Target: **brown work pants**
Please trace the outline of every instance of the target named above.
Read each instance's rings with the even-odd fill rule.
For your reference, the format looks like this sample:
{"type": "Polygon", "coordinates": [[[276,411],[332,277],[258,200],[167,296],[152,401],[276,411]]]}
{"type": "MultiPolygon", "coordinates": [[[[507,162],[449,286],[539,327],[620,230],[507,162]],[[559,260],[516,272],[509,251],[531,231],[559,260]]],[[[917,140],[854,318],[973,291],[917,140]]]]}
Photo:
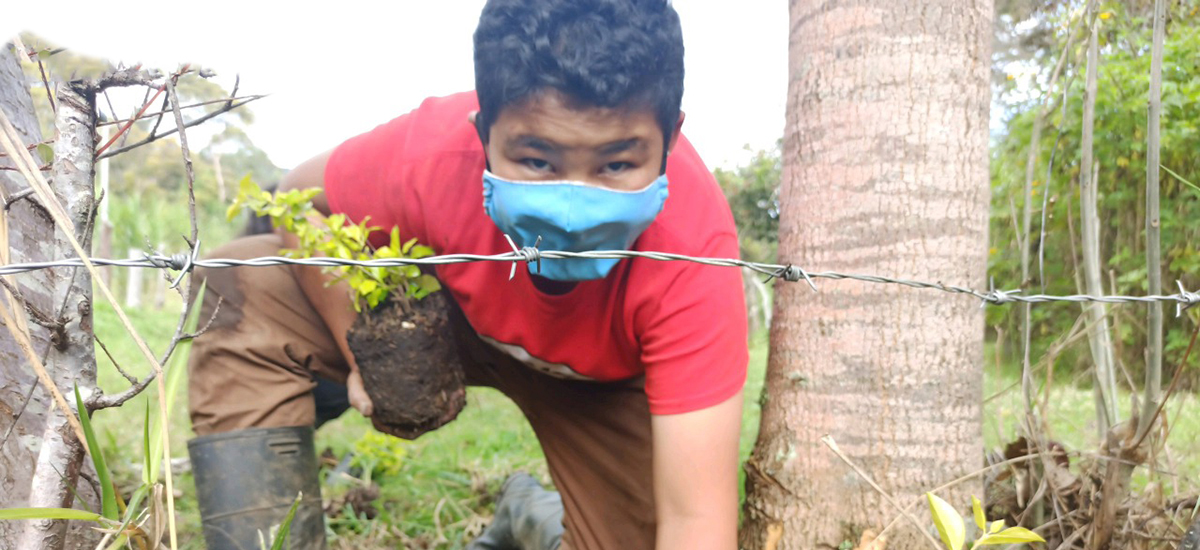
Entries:
{"type": "MultiPolygon", "coordinates": [[[[494,387],[510,397],[524,413],[542,445],[553,481],[563,496],[565,534],[561,548],[581,550],[633,550],[654,548],[655,513],[652,489],[650,413],[641,381],[613,384],[561,380],[533,370],[481,340],[455,307],[450,319],[458,334],[468,385],[494,387]]],[[[189,408],[195,432],[199,435],[249,428],[313,425],[318,413],[313,391],[320,379],[344,385],[348,370],[326,326],[299,287],[289,266],[196,269],[196,287],[205,278],[207,287],[200,319],[208,320],[220,297],[220,309],[209,330],[194,341],[189,361],[189,408]]],[[[282,243],[275,234],[239,238],[211,252],[210,257],[240,259],[278,255],[282,243]]]]}

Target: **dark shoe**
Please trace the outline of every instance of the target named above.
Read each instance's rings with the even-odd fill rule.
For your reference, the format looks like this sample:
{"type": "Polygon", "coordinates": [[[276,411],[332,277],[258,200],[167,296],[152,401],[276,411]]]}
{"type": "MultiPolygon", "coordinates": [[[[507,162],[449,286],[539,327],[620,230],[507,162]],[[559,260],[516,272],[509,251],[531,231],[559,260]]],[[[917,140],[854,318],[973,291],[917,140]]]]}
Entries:
{"type": "Polygon", "coordinates": [[[205,542],[209,550],[259,550],[261,537],[270,547],[272,530],[282,523],[298,493],[304,493],[292,522],[285,548],[293,550],[322,550],[326,548],[324,523],[312,427],[285,427],[281,428],[256,428],[197,437],[188,442],[205,542]]]}
{"type": "Polygon", "coordinates": [[[535,479],[522,471],[509,477],[502,487],[497,499],[496,512],[492,522],[479,537],[466,546],[466,550],[555,550],[559,547],[564,530],[562,522],[563,514],[561,495],[557,492],[545,490],[535,479]]]}

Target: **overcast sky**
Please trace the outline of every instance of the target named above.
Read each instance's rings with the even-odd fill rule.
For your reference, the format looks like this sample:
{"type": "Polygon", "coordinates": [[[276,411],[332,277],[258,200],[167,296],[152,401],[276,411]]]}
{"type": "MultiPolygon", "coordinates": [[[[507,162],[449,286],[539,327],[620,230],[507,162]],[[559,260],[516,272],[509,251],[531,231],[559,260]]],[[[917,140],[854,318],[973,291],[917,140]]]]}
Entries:
{"type": "MultiPolygon", "coordinates": [[[[256,118],[250,136],[279,165],[286,168],[417,106],[423,98],[470,89],[473,85],[472,35],[483,0],[396,0],[388,2],[261,2],[256,0],[188,2],[40,2],[12,0],[0,22],[0,38],[25,30],[84,54],[170,70],[187,61],[217,70],[219,82],[228,89],[240,72],[242,93],[269,93],[273,96],[252,104],[256,118]]],[[[768,148],[783,134],[787,67],[787,3],[781,0],[741,0],[734,2],[675,0],[682,21],[686,51],[686,75],[683,108],[688,116],[683,130],[711,167],[728,166],[747,158],[742,147],[768,148]]]]}

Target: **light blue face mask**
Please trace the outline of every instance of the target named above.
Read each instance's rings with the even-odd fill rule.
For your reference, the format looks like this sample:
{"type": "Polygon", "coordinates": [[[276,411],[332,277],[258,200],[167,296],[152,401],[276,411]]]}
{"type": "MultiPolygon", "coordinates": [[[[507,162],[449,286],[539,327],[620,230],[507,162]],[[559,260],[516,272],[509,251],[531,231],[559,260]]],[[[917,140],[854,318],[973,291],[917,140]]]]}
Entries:
{"type": "MultiPolygon", "coordinates": [[[[627,250],[662,210],[668,194],[666,174],[662,175],[639,191],[618,191],[574,181],[556,181],[538,182],[505,180],[486,170],[483,177],[485,211],[501,231],[511,237],[519,247],[534,246],[540,237],[539,249],[578,252],[602,250],[627,250]]],[[[619,260],[582,258],[552,259],[542,258],[539,275],[556,281],[578,281],[604,278],[619,260]]]]}

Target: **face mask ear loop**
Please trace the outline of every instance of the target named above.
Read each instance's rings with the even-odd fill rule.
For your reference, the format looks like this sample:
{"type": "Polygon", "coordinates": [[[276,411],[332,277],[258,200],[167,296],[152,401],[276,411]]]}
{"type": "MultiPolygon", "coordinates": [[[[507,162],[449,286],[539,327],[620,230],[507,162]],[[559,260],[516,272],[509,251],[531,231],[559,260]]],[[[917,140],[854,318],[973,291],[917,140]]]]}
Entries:
{"type": "Polygon", "coordinates": [[[474,124],[478,138],[484,151],[486,169],[490,172],[491,170],[490,161],[488,158],[486,153],[487,141],[486,137],[487,133],[483,126],[483,118],[481,113],[477,112],[476,115],[474,124]]]}
{"type": "Polygon", "coordinates": [[[660,175],[661,176],[666,174],[668,156],[670,152],[670,148],[671,132],[664,132],[664,143],[660,175]]]}

